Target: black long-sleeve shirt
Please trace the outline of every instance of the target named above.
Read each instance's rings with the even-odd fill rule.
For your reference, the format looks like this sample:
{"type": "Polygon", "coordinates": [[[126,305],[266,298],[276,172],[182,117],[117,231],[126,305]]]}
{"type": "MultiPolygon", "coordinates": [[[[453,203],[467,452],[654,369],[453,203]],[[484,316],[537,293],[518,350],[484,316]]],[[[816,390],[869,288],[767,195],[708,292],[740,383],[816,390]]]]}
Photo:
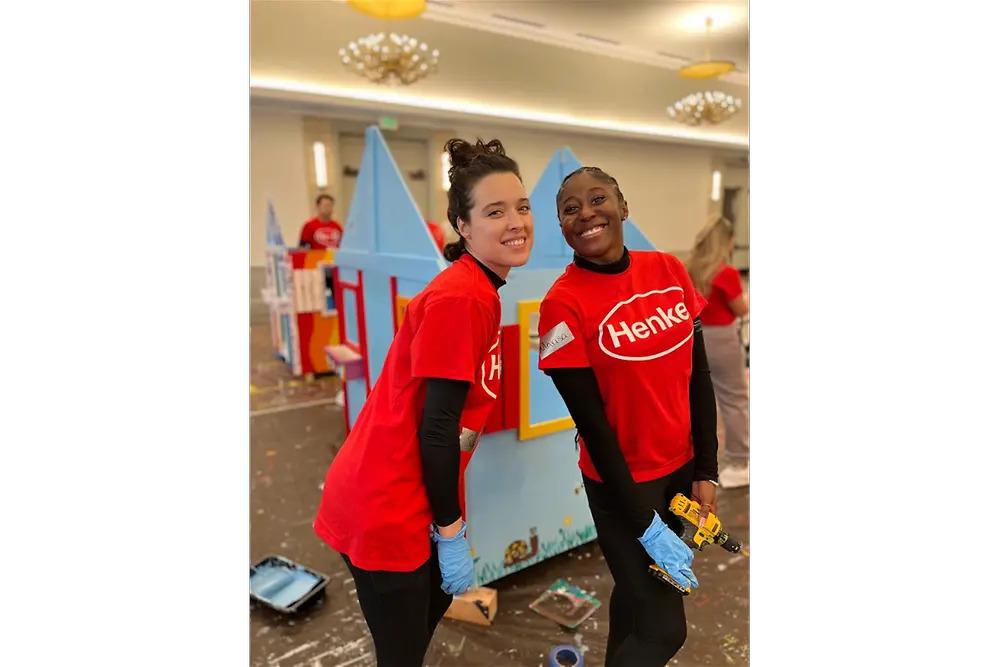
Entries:
{"type": "MultiPolygon", "coordinates": [[[[423,477],[435,524],[442,526],[450,525],[462,517],[458,499],[458,485],[460,461],[460,419],[470,388],[470,382],[438,378],[428,378],[419,433],[423,477]]],[[[495,288],[499,289],[506,282],[482,263],[476,260],[495,288]]]]}
{"type": "MultiPolygon", "coordinates": [[[[596,376],[592,368],[574,368],[552,369],[547,371],[567,406],[580,434],[584,439],[593,464],[601,478],[619,499],[622,509],[636,537],[641,536],[651,521],[652,509],[644,499],[631,475],[615,433],[608,421],[596,376]]],[[[718,474],[715,398],[699,319],[694,322],[692,369],[689,392],[693,443],[695,451],[695,465],[694,480],[717,480],[718,474]]],[[[629,258],[627,249],[619,261],[608,265],[598,265],[579,257],[574,257],[574,262],[583,269],[604,273],[620,273],[629,267],[629,258]]]]}

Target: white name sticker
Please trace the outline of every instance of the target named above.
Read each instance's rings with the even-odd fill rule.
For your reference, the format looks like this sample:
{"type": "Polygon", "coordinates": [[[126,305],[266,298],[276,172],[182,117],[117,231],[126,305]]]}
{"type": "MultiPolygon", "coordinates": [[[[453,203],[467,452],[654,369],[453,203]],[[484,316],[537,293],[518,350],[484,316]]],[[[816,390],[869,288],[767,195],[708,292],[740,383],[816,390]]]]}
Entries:
{"type": "Polygon", "coordinates": [[[541,337],[539,347],[540,359],[544,359],[551,354],[575,339],[575,338],[565,321],[561,321],[541,337]]]}

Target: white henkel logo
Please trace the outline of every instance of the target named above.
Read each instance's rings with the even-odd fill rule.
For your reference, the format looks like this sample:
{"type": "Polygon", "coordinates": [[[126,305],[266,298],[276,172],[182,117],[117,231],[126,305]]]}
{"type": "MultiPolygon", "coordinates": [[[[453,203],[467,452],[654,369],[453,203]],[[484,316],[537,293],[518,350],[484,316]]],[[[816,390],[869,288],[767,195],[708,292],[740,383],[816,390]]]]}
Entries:
{"type": "Polygon", "coordinates": [[[318,243],[326,247],[336,247],[339,243],[340,233],[335,227],[323,227],[315,230],[314,237],[318,243]]]}
{"type": "Polygon", "coordinates": [[[690,320],[690,313],[682,300],[683,290],[679,285],[660,290],[655,290],[635,295],[615,305],[600,323],[598,342],[602,351],[609,356],[626,361],[644,361],[662,357],[678,349],[693,336],[693,328],[679,342],[674,327],[690,320]],[[677,291],[677,301],[666,295],[677,291]],[[641,350],[641,354],[628,354],[630,349],[641,350]]]}
{"type": "MultiPolygon", "coordinates": [[[[488,352],[491,364],[488,381],[492,383],[494,379],[500,379],[502,372],[502,363],[500,351],[495,352],[500,344],[500,333],[498,330],[498,336],[496,341],[488,352]]],[[[481,364],[481,385],[484,390],[491,398],[496,399],[497,396],[487,385],[486,360],[481,364]]]]}

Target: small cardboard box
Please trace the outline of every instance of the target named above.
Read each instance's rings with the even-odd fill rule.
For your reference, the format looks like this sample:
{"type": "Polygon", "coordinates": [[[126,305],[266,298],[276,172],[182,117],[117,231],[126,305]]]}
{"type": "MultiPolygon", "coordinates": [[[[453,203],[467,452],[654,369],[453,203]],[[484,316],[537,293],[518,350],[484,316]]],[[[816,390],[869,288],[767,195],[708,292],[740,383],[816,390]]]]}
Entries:
{"type": "Polygon", "coordinates": [[[454,597],[452,602],[444,617],[486,626],[491,625],[496,616],[498,605],[498,595],[496,590],[488,587],[478,587],[470,590],[463,594],[454,597]]]}

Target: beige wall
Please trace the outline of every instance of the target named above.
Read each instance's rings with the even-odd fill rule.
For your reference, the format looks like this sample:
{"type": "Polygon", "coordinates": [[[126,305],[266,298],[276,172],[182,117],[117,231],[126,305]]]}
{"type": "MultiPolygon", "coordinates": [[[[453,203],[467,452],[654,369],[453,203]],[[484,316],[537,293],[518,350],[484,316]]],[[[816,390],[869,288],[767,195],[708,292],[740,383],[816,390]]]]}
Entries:
{"type": "MultiPolygon", "coordinates": [[[[735,204],[735,240],[737,245],[744,246],[749,246],[749,170],[745,167],[739,167],[727,166],[723,172],[723,187],[739,187],[740,191],[735,204]]],[[[749,258],[748,251],[743,249],[735,251],[733,261],[738,267],[749,266],[749,258]]]]}
{"type": "MultiPolygon", "coordinates": [[[[673,252],[685,252],[710,213],[711,172],[724,163],[716,149],[653,142],[588,136],[583,134],[488,125],[456,125],[450,130],[428,131],[429,217],[442,223],[449,233],[446,217],[447,197],[440,188],[440,150],[447,138],[457,136],[472,140],[479,136],[485,139],[500,137],[511,156],[518,160],[527,189],[532,189],[555,150],[567,145],[584,164],[600,166],[618,180],[629,203],[630,215],[658,248],[673,252]]],[[[312,215],[312,199],[317,191],[314,185],[311,160],[311,142],[318,139],[328,143],[329,192],[339,195],[341,176],[336,139],[338,131],[347,125],[335,118],[321,119],[268,109],[253,108],[251,118],[251,200],[252,210],[251,265],[264,265],[264,228],[267,196],[273,200],[287,242],[295,243],[302,222],[312,215]]],[[[344,197],[337,196],[335,217],[346,222],[349,203],[344,197]]],[[[724,170],[724,184],[729,185],[729,173],[724,170]]]]}
{"type": "Polygon", "coordinates": [[[301,115],[251,108],[251,147],[250,192],[251,228],[251,266],[265,266],[265,236],[268,199],[273,203],[286,243],[296,245],[302,223],[312,215],[309,178],[304,144],[305,140],[303,119],[301,115]]]}

